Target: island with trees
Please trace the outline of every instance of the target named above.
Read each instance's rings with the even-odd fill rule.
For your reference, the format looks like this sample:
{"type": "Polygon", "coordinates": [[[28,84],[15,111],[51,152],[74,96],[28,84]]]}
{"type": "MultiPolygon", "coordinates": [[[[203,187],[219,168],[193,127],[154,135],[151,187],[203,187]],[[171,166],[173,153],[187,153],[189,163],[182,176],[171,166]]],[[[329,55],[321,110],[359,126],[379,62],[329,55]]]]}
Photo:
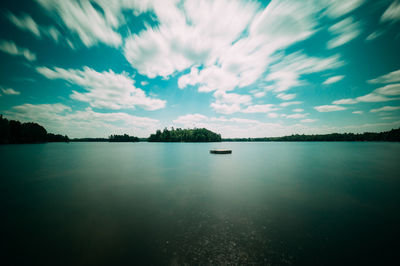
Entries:
{"type": "Polygon", "coordinates": [[[108,139],[109,142],[139,142],[139,138],[134,136],[130,136],[126,134],[122,135],[110,135],[108,139]]]}
{"type": "Polygon", "coordinates": [[[155,134],[151,134],[147,141],[151,142],[221,142],[221,135],[204,128],[184,129],[179,128],[175,129],[173,127],[169,130],[165,127],[163,131],[157,130],[155,134]]]}

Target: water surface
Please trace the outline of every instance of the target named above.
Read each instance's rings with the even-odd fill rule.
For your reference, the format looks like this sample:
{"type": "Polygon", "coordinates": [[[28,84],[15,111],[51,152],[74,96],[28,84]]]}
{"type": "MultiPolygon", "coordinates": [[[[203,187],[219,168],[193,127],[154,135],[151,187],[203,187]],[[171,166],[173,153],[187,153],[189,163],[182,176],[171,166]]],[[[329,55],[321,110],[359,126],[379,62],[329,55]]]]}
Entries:
{"type": "Polygon", "coordinates": [[[275,143],[64,143],[0,146],[0,181],[2,258],[15,264],[68,265],[205,265],[314,265],[368,263],[386,264],[396,257],[399,249],[400,157],[400,143],[275,143]],[[208,154],[211,148],[228,148],[234,151],[229,155],[208,154]]]}

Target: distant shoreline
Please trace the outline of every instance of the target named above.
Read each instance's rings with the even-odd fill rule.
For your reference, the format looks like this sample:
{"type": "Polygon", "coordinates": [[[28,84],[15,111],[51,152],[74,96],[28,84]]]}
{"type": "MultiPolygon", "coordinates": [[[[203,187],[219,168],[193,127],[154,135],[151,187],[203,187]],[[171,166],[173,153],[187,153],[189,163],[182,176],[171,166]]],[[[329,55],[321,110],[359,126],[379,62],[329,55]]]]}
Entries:
{"type": "Polygon", "coordinates": [[[56,142],[116,142],[120,143],[133,142],[147,142],[180,143],[184,142],[191,143],[233,142],[400,142],[400,128],[378,133],[364,132],[366,133],[332,133],[328,134],[302,135],[297,134],[288,136],[276,137],[250,138],[222,138],[220,134],[216,133],[204,128],[184,129],[177,128],[169,130],[166,127],[163,131],[159,130],[154,134],[152,134],[147,138],[140,138],[127,135],[111,135],[107,138],[77,138],[71,139],[66,135],[64,136],[57,134],[48,133],[44,127],[36,123],[29,122],[23,123],[13,120],[9,120],[0,115],[0,144],[26,144],[56,142]]]}

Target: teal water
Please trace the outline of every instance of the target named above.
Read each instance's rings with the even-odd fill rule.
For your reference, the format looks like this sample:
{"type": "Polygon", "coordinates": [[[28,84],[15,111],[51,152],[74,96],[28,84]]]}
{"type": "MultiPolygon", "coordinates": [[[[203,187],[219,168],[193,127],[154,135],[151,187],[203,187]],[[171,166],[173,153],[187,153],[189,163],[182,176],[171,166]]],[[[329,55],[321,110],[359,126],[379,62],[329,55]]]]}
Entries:
{"type": "Polygon", "coordinates": [[[396,143],[274,143],[64,143],[0,146],[1,258],[13,265],[230,265],[337,265],[361,263],[386,265],[398,256],[400,231],[400,144],[396,143]],[[211,148],[228,148],[234,151],[229,155],[208,154],[211,148]]]}

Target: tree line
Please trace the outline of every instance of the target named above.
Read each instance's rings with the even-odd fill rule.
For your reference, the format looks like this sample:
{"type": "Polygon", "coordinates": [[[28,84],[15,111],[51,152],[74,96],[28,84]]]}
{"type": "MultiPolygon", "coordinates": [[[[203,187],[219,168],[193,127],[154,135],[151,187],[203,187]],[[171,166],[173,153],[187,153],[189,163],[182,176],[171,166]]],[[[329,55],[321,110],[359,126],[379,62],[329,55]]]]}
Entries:
{"type": "Polygon", "coordinates": [[[44,127],[36,123],[29,122],[27,123],[22,123],[18,121],[14,120],[9,120],[0,115],[0,144],[7,144],[30,143],[58,142],[68,142],[69,140],[68,136],[64,136],[57,134],[48,133],[44,127]]]}
{"type": "Polygon", "coordinates": [[[374,133],[368,132],[358,134],[350,133],[336,133],[326,134],[306,135],[302,134],[302,135],[297,134],[288,136],[278,137],[252,138],[226,138],[221,141],[288,141],[286,142],[295,141],[381,141],[400,142],[400,128],[397,129],[391,129],[393,130],[378,133],[374,133]]]}
{"type": "Polygon", "coordinates": [[[170,131],[165,127],[163,131],[157,130],[155,134],[151,134],[147,141],[151,142],[217,142],[221,141],[221,135],[204,128],[184,129],[179,128],[175,129],[172,127],[170,131]]]}
{"type": "Polygon", "coordinates": [[[134,136],[130,136],[126,134],[122,135],[110,135],[108,139],[109,142],[138,142],[139,140],[139,138],[134,136]]]}

